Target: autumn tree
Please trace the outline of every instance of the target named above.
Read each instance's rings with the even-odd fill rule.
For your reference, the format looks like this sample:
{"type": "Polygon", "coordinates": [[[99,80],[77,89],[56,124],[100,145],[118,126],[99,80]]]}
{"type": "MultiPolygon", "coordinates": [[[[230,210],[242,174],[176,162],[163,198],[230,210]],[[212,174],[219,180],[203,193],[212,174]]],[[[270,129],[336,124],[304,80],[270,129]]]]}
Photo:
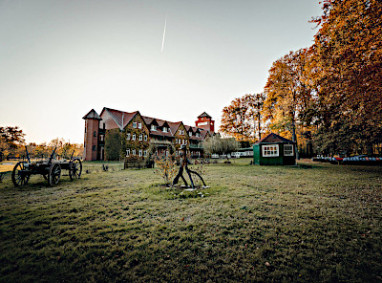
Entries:
{"type": "Polygon", "coordinates": [[[242,97],[237,98],[232,101],[230,105],[223,108],[222,119],[220,130],[223,133],[229,136],[233,137],[237,140],[242,141],[247,141],[256,140],[256,136],[261,140],[261,111],[263,106],[264,96],[263,92],[258,94],[247,94],[242,97]]]}
{"type": "MultiPolygon", "coordinates": [[[[307,82],[305,71],[305,64],[307,59],[308,53],[306,49],[301,49],[295,52],[291,52],[278,60],[274,62],[269,72],[269,76],[265,87],[266,99],[264,102],[264,116],[270,123],[270,128],[291,132],[292,139],[297,145],[297,126],[303,122],[303,117],[306,117],[305,112],[311,107],[312,93],[307,82]]],[[[296,157],[299,158],[298,151],[296,147],[296,157]]]]}
{"type": "Polygon", "coordinates": [[[251,126],[250,128],[253,134],[254,141],[255,140],[257,136],[259,141],[261,139],[262,129],[262,111],[265,98],[265,97],[264,93],[258,93],[256,94],[248,94],[242,97],[241,99],[244,105],[246,106],[247,110],[245,114],[246,118],[246,122],[247,120],[250,124],[251,126]]]}
{"type": "Polygon", "coordinates": [[[25,135],[22,130],[17,127],[18,126],[14,127],[9,126],[7,127],[0,127],[0,152],[6,157],[9,155],[18,153],[20,148],[25,141],[24,138],[25,135]]]}
{"type": "Polygon", "coordinates": [[[221,132],[229,136],[233,137],[237,140],[248,140],[251,134],[250,125],[246,119],[247,105],[244,104],[242,98],[237,98],[232,101],[230,105],[223,108],[222,113],[222,117],[220,129],[221,132]]]}
{"type": "Polygon", "coordinates": [[[314,44],[311,48],[313,55],[310,65],[312,83],[317,87],[318,102],[317,107],[317,118],[318,130],[316,136],[316,143],[321,152],[333,153],[354,151],[359,153],[367,151],[371,154],[373,144],[381,143],[382,127],[382,2],[375,0],[350,0],[344,1],[324,0],[323,5],[323,15],[313,20],[320,28],[316,35],[314,44]]]}

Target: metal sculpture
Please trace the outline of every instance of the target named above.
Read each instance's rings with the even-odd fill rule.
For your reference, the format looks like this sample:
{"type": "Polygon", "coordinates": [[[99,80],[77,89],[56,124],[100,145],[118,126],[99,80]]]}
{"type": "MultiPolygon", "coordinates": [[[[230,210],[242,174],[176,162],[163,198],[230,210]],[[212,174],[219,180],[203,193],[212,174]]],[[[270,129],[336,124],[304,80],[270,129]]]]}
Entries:
{"type": "Polygon", "coordinates": [[[188,187],[188,184],[186,180],[183,175],[183,171],[185,170],[189,178],[191,183],[192,189],[195,189],[194,181],[193,180],[191,174],[195,174],[198,178],[199,177],[205,188],[206,186],[206,185],[203,179],[200,174],[194,171],[189,169],[188,166],[191,163],[187,157],[186,150],[186,146],[182,144],[181,148],[183,156],[182,162],[181,162],[178,173],[174,179],[172,184],[173,186],[177,184],[179,180],[179,178],[183,178],[182,179],[187,187],[188,187]]]}

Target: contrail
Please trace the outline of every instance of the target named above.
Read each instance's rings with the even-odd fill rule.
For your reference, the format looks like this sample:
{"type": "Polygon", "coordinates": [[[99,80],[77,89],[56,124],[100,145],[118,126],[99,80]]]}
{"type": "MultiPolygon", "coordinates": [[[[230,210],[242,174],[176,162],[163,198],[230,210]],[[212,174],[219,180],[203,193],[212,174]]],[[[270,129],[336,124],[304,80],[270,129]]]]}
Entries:
{"type": "Polygon", "coordinates": [[[165,38],[166,31],[166,28],[167,14],[165,18],[164,28],[162,42],[161,52],[163,52],[164,48],[165,38]]]}

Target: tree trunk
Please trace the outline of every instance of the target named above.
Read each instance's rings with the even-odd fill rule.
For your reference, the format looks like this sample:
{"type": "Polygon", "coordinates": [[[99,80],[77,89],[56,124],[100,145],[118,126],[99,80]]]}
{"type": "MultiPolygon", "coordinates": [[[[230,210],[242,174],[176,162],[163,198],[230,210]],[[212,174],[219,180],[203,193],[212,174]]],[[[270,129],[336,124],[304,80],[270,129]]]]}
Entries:
{"type": "Polygon", "coordinates": [[[297,140],[296,131],[294,115],[293,114],[292,123],[292,140],[295,144],[295,150],[296,156],[296,160],[299,160],[300,159],[297,145],[297,140]]]}
{"type": "Polygon", "coordinates": [[[258,118],[258,128],[259,138],[259,142],[261,139],[261,116],[259,113],[258,118]]]}

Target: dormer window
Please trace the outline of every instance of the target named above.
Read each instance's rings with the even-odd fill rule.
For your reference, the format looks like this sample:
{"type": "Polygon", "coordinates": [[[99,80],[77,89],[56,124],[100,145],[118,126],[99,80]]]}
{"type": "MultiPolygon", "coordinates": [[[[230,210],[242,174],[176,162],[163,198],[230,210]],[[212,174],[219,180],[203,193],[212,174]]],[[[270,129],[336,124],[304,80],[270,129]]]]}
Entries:
{"type": "Polygon", "coordinates": [[[167,134],[167,127],[163,127],[163,132],[166,132],[167,134]]]}
{"type": "Polygon", "coordinates": [[[156,125],[151,125],[151,129],[152,131],[156,131],[156,125]]]}
{"type": "Polygon", "coordinates": [[[189,132],[189,136],[192,137],[192,132],[189,132]]]}

